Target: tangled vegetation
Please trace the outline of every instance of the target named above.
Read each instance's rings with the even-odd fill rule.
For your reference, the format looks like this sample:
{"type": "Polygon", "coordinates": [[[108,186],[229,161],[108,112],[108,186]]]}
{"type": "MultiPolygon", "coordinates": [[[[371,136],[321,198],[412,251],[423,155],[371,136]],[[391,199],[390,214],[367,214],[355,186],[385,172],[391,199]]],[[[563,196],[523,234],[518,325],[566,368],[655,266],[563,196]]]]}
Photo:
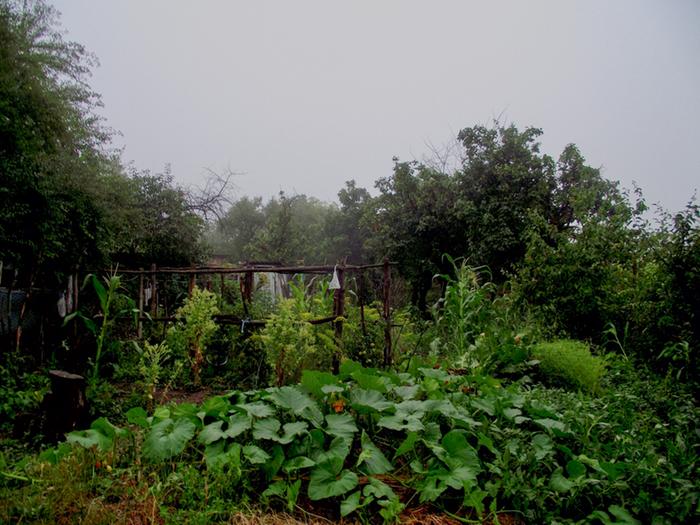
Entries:
{"type": "Polygon", "coordinates": [[[138,407],[126,412],[127,424],[119,427],[100,417],[87,430],[70,433],[67,443],[3,470],[2,494],[16,496],[5,501],[0,517],[7,521],[53,522],[74,503],[70,499],[78,492],[84,511],[133,496],[134,510],[152,504],[154,514],[174,524],[199,519],[224,521],[251,501],[277,509],[323,512],[329,517],[351,516],[364,521],[394,523],[406,507],[428,503],[447,515],[477,521],[507,514],[521,522],[600,523],[678,523],[696,514],[699,494],[694,480],[697,464],[695,426],[699,414],[690,396],[676,390],[673,383],[651,380],[623,361],[614,363],[598,397],[535,386],[524,380],[507,385],[485,376],[453,375],[441,368],[414,366],[406,373],[382,372],[346,360],[338,376],[307,370],[299,384],[211,397],[198,406],[190,403],[162,406],[150,414],[138,407]],[[70,475],[76,485],[55,492],[58,475],[70,475]],[[661,422],[673,419],[673,428],[661,422]]]}

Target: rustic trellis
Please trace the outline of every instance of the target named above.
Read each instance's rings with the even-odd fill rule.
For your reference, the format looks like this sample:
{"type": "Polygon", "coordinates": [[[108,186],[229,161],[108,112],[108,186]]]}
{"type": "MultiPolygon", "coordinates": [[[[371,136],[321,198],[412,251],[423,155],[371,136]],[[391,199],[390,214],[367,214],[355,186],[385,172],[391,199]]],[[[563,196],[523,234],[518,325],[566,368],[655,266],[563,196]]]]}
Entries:
{"type": "MultiPolygon", "coordinates": [[[[359,304],[361,329],[366,335],[364,293],[364,273],[369,270],[382,269],[382,293],[385,348],[383,358],[384,366],[390,366],[392,362],[391,313],[391,267],[397,265],[385,259],[382,263],[361,265],[341,264],[337,265],[285,266],[266,263],[253,263],[235,267],[213,266],[189,267],[158,267],[154,264],[148,269],[119,269],[119,274],[138,276],[139,281],[138,304],[139,315],[138,322],[138,333],[141,337],[143,320],[166,323],[175,321],[175,317],[167,314],[158,317],[159,280],[175,275],[188,277],[188,293],[191,294],[199,278],[205,278],[207,285],[211,287],[211,277],[219,275],[222,293],[224,288],[224,281],[227,276],[237,276],[240,288],[240,295],[244,310],[248,318],[241,318],[235,315],[221,314],[214,317],[215,321],[224,324],[239,324],[252,327],[262,327],[266,324],[266,319],[250,319],[249,315],[252,298],[254,278],[255,273],[294,274],[327,274],[335,272],[340,286],[334,290],[333,312],[330,316],[309,320],[311,324],[333,323],[335,335],[339,342],[342,337],[345,296],[346,273],[360,274],[358,300],[359,304]],[[146,316],[146,307],[150,301],[150,315],[146,316]],[[144,287],[147,278],[149,282],[149,288],[144,287]]],[[[336,372],[338,367],[338,358],[333,365],[336,372]]]]}

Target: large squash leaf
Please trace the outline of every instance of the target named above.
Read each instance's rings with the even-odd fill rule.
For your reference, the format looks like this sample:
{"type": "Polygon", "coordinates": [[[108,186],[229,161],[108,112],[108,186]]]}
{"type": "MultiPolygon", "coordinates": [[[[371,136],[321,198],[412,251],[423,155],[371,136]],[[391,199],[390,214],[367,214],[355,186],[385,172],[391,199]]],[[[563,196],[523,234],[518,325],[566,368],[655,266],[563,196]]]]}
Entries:
{"type": "Polygon", "coordinates": [[[168,418],[155,424],[146,438],[143,447],[143,452],[146,457],[153,461],[163,461],[171,458],[183,452],[189,440],[193,438],[196,428],[194,424],[189,420],[184,418],[176,420],[168,418]]]}

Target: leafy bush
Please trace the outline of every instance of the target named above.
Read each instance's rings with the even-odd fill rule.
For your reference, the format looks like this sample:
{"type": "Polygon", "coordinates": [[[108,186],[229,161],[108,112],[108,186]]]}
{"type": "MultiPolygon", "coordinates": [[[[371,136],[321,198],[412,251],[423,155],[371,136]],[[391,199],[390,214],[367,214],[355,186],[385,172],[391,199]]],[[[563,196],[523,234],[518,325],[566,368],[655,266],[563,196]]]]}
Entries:
{"type": "Polygon", "coordinates": [[[383,363],[384,335],[385,322],[377,306],[373,305],[365,306],[364,311],[365,325],[364,332],[362,327],[359,306],[346,305],[345,321],[343,325],[343,351],[345,356],[360,363],[364,366],[379,366],[383,363]]]}
{"type": "Polygon", "coordinates": [[[191,296],[185,300],[185,304],[176,311],[177,323],[168,331],[167,342],[169,347],[177,354],[189,356],[194,382],[198,386],[201,382],[201,369],[204,362],[208,344],[217,330],[217,326],[212,317],[219,312],[216,296],[211,292],[195,287],[191,296]]]}
{"type": "Polygon", "coordinates": [[[153,405],[156,388],[161,380],[164,366],[170,355],[170,350],[165,342],[155,345],[145,341],[142,348],[134,341],[134,346],[139,354],[139,371],[145,392],[147,408],[151,409],[153,405]]]}
{"type": "Polygon", "coordinates": [[[233,387],[241,390],[261,388],[268,385],[269,369],[264,348],[259,338],[253,337],[238,325],[223,326],[222,324],[212,338],[206,358],[207,365],[203,371],[203,375],[208,385],[216,389],[226,390],[233,387]]]}
{"type": "Polygon", "coordinates": [[[329,325],[313,325],[309,323],[315,316],[304,298],[298,296],[280,301],[278,311],[269,318],[265,327],[257,337],[263,342],[269,365],[274,374],[275,382],[278,386],[298,381],[303,369],[315,369],[330,370],[334,354],[338,349],[329,325]]]}
{"type": "Polygon", "coordinates": [[[30,414],[38,409],[46,393],[49,389],[49,380],[46,374],[37,372],[26,372],[30,361],[26,356],[14,351],[0,354],[0,433],[11,430],[18,416],[30,414]]]}
{"type": "Polygon", "coordinates": [[[591,392],[595,392],[599,390],[602,377],[605,373],[605,363],[602,358],[592,355],[587,344],[579,341],[569,340],[560,340],[551,342],[535,344],[532,349],[532,357],[540,362],[540,370],[549,380],[591,392]]]}

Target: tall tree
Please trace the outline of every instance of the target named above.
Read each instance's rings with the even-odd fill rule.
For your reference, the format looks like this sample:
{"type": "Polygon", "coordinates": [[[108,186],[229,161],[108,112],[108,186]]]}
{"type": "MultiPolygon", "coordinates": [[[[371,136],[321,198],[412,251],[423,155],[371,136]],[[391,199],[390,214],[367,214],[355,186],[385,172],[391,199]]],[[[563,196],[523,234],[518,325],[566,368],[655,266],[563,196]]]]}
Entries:
{"type": "Polygon", "coordinates": [[[328,240],[328,258],[332,261],[339,261],[345,259],[352,264],[360,264],[368,261],[365,245],[371,233],[366,227],[364,221],[365,216],[371,208],[372,197],[367,189],[357,186],[354,180],[345,182],[345,187],[338,192],[338,197],[340,204],[340,208],[331,210],[327,217],[326,226],[326,233],[328,240]]]}
{"type": "Polygon", "coordinates": [[[89,258],[100,258],[96,238],[102,226],[102,210],[85,188],[93,187],[89,179],[108,159],[102,148],[109,138],[94,112],[100,98],[88,88],[85,80],[95,60],[79,44],[65,42],[57,28],[57,12],[41,1],[18,2],[0,0],[0,178],[0,235],[1,257],[21,268],[33,268],[28,274],[35,275],[38,268],[49,268],[58,271],[89,258]]]}
{"type": "Polygon", "coordinates": [[[447,262],[443,260],[443,254],[464,255],[466,248],[464,233],[458,215],[456,187],[454,177],[437,171],[417,162],[400,162],[396,158],[392,177],[379,179],[376,184],[381,194],[373,201],[375,216],[367,218],[367,224],[373,235],[367,246],[378,258],[386,255],[399,264],[399,269],[412,285],[413,302],[424,310],[426,305],[426,295],[431,286],[433,274],[447,272],[447,262]]]}
{"type": "Polygon", "coordinates": [[[478,126],[463,129],[458,136],[463,151],[461,167],[450,173],[415,162],[396,162],[393,175],[376,183],[381,195],[375,200],[376,214],[373,227],[378,236],[371,243],[376,254],[386,254],[401,264],[401,270],[412,284],[414,302],[423,309],[434,273],[449,273],[450,267],[443,257],[446,253],[455,258],[464,256],[471,265],[489,267],[495,279],[502,280],[524,255],[527,244],[527,230],[532,216],[551,217],[554,211],[555,165],[551,158],[540,153],[538,140],[541,130],[529,128],[520,133],[515,126],[496,126],[492,128],[478,126]]]}
{"type": "Polygon", "coordinates": [[[464,148],[464,159],[462,167],[455,174],[459,196],[459,220],[465,231],[467,247],[466,255],[472,264],[488,266],[496,278],[502,278],[525,253],[530,215],[535,214],[549,218],[553,212],[553,196],[556,185],[554,161],[548,156],[540,153],[537,139],[543,132],[535,128],[528,128],[521,132],[513,125],[489,127],[479,126],[464,129],[457,135],[464,148]]]}

